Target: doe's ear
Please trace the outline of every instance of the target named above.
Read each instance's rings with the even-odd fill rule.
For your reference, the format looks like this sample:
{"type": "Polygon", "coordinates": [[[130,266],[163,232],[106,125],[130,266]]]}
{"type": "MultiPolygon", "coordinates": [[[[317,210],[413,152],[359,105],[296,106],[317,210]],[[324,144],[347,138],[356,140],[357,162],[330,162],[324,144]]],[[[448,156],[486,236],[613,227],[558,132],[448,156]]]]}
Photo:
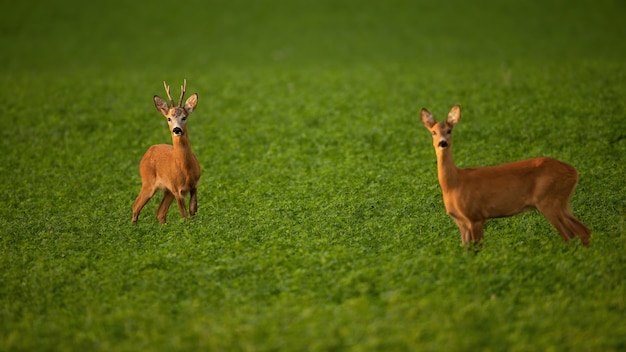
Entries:
{"type": "Polygon", "coordinates": [[[449,124],[452,126],[456,125],[460,120],[461,114],[460,106],[459,105],[455,105],[451,110],[448,115],[447,122],[449,124]]]}
{"type": "Polygon", "coordinates": [[[424,126],[430,129],[436,122],[433,116],[426,108],[422,108],[421,111],[421,119],[424,126]]]}
{"type": "Polygon", "coordinates": [[[191,114],[195,109],[197,105],[198,101],[198,95],[199,94],[195,93],[189,97],[186,101],[184,107],[184,108],[187,113],[187,114],[191,114]]]}
{"type": "Polygon", "coordinates": [[[166,101],[165,101],[161,98],[159,96],[155,95],[154,98],[154,102],[156,109],[160,112],[166,117],[169,112],[169,107],[166,101]]]}

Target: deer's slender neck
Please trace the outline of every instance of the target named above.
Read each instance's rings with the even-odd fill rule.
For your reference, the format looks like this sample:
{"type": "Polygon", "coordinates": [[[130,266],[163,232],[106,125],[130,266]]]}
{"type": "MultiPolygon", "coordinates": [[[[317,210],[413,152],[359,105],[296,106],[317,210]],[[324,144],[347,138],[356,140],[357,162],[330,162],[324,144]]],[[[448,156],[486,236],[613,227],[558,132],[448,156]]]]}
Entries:
{"type": "Polygon", "coordinates": [[[444,149],[437,149],[436,153],[437,157],[438,176],[439,182],[444,192],[450,189],[455,188],[458,184],[458,168],[455,166],[454,161],[452,154],[451,147],[444,149]]]}
{"type": "Polygon", "coordinates": [[[172,136],[173,142],[174,154],[181,156],[179,157],[185,162],[192,159],[193,154],[190,143],[188,135],[186,129],[181,136],[172,136]]]}

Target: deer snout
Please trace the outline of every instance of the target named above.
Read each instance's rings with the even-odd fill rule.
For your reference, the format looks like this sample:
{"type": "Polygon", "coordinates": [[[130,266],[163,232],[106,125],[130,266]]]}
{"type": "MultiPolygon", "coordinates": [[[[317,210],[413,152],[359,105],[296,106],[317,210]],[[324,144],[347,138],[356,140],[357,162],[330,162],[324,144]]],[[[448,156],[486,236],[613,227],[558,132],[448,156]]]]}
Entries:
{"type": "Polygon", "coordinates": [[[183,134],[183,130],[179,127],[174,127],[172,131],[175,135],[180,136],[183,134]]]}
{"type": "Polygon", "coordinates": [[[438,146],[441,148],[447,148],[448,146],[448,142],[445,140],[441,140],[440,142],[439,140],[438,146]]]}

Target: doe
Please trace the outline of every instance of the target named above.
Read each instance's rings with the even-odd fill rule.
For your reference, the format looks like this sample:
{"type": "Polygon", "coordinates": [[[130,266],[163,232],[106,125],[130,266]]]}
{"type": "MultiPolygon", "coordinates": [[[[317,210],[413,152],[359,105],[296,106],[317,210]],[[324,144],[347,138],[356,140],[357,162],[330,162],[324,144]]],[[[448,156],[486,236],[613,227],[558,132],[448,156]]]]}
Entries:
{"type": "Polygon", "coordinates": [[[137,223],[140,211],[158,190],[162,190],[164,194],[157,211],[158,221],[162,224],[166,222],[167,212],[174,198],[176,198],[180,213],[183,218],[187,217],[185,202],[186,195],[190,194],[189,212],[193,217],[197,211],[197,185],[201,174],[200,167],[197,157],[192,152],[187,129],[187,118],[195,110],[199,96],[195,93],[187,99],[183,107],[182,103],[186,89],[186,80],[184,80],[178,104],[175,105],[170,93],[170,87],[163,81],[170,104],[158,96],[154,95],[154,102],[156,109],[166,117],[172,137],[173,145],[165,144],[159,144],[151,146],[142,158],[139,166],[142,183],[142,188],[133,205],[132,223],[137,223]]]}
{"type": "Polygon", "coordinates": [[[487,219],[511,216],[535,208],[542,213],[557,230],[565,242],[578,236],[585,247],[589,247],[590,230],[569,211],[569,202],[578,181],[578,174],[575,167],[552,158],[541,157],[493,166],[461,169],[455,166],[451,149],[451,133],[454,126],[460,121],[461,111],[458,105],[452,108],[445,122],[436,122],[432,114],[423,107],[421,111],[421,119],[424,126],[431,132],[437,159],[438,178],[442,191],[444,204],[448,215],[454,219],[460,230],[463,244],[479,243],[484,238],[483,225],[487,219]]]}

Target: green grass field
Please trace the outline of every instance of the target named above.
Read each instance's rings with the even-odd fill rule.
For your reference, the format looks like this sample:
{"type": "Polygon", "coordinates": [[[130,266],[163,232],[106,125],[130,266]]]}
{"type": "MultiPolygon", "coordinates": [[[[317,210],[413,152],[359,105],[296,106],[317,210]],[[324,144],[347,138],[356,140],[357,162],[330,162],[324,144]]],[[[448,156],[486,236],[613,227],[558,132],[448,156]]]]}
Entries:
{"type": "Polygon", "coordinates": [[[483,1],[229,0],[170,2],[62,0],[0,3],[0,113],[2,117],[0,148],[0,350],[5,351],[351,350],[470,351],[623,351],[626,347],[626,43],[626,6],[620,1],[523,0],[515,2],[483,1]],[[420,123],[419,112],[423,106],[442,119],[455,103],[463,106],[463,121],[455,128],[454,154],[458,167],[489,165],[543,155],[569,162],[579,170],[580,182],[572,200],[573,213],[592,229],[591,248],[584,249],[578,240],[566,243],[537,211],[487,222],[483,250],[476,254],[462,247],[458,229],[443,207],[430,135],[420,123]],[[137,226],[131,226],[131,206],[140,189],[139,161],[150,144],[172,143],[165,119],[153,108],[152,95],[164,95],[162,80],[172,85],[175,96],[184,77],[188,80],[188,93],[199,92],[199,106],[188,122],[191,143],[204,171],[199,185],[199,212],[191,222],[182,220],[175,205],[170,208],[168,225],[159,226],[155,214],[160,194],[144,208],[137,226]]]}

